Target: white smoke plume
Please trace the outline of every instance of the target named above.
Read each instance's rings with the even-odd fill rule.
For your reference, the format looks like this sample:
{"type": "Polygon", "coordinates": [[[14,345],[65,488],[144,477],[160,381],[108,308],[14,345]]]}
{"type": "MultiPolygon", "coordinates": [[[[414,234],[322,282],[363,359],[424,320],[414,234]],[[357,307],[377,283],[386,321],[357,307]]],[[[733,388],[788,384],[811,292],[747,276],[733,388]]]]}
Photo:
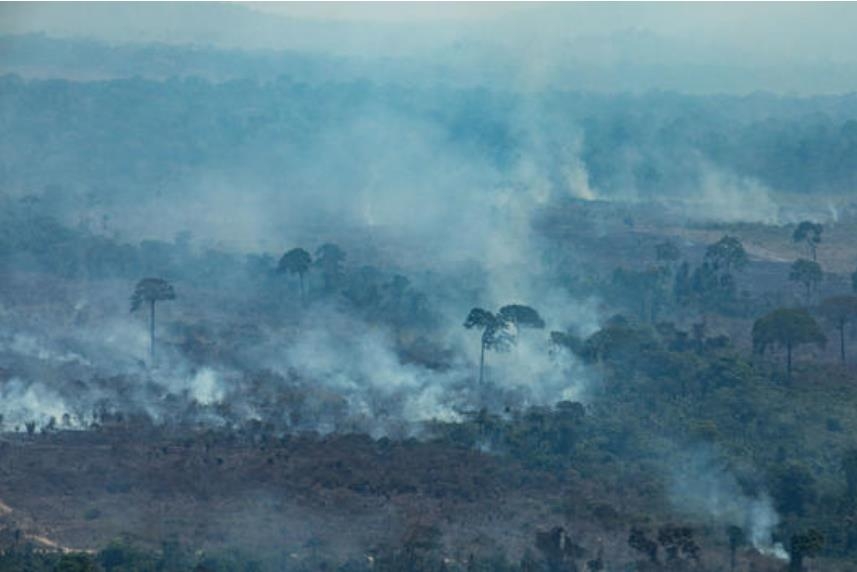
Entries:
{"type": "Polygon", "coordinates": [[[71,409],[61,396],[43,384],[37,383],[30,383],[18,378],[13,378],[0,385],[0,415],[2,415],[2,426],[3,430],[21,431],[27,423],[33,423],[41,427],[53,422],[59,426],[64,417],[71,409]]]}
{"type": "Polygon", "coordinates": [[[721,526],[733,525],[742,528],[755,549],[760,553],[788,561],[788,556],[782,544],[774,542],[772,534],[780,519],[768,495],[761,491],[751,495],[744,492],[737,479],[717,458],[711,449],[703,447],[694,451],[689,451],[670,457],[670,464],[673,470],[670,476],[669,496],[673,506],[678,510],[699,517],[709,519],[721,526]]]}

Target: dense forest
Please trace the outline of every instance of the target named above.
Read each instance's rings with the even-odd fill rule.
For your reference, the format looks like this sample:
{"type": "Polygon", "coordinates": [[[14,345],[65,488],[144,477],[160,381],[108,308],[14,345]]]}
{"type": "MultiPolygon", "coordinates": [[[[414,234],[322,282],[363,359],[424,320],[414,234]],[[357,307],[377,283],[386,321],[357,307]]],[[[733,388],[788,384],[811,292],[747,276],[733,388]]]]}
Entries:
{"type": "Polygon", "coordinates": [[[707,169],[748,177],[769,188],[787,192],[844,195],[855,185],[853,165],[857,155],[857,98],[852,94],[837,96],[789,97],[760,93],[748,96],[690,96],[673,93],[595,94],[551,90],[524,94],[487,88],[415,87],[373,83],[364,79],[307,83],[301,74],[267,79],[236,79],[219,82],[180,76],[159,80],[133,78],[105,81],[25,80],[11,74],[2,79],[3,175],[8,184],[36,188],[69,180],[96,191],[112,185],[136,188],[177,184],[176,177],[199,169],[240,169],[253,172],[256,184],[306,184],[293,173],[273,167],[283,161],[295,167],[325,144],[330,133],[354,128],[357,122],[378,122],[380,126],[426,128],[456,151],[491,164],[508,174],[522,157],[538,154],[539,166],[557,178],[572,153],[579,155],[588,172],[590,185],[606,196],[657,197],[698,192],[707,169]],[[43,168],[37,171],[21,168],[29,157],[42,156],[43,168]]]}

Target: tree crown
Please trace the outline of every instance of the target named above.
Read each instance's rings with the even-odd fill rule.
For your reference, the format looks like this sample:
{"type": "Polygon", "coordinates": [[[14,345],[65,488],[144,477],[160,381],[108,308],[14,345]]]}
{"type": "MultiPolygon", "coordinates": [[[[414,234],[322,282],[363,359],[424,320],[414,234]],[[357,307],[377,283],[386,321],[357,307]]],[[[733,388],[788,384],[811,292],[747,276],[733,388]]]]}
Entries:
{"type": "Polygon", "coordinates": [[[857,317],[857,296],[851,295],[840,295],[827,298],[820,303],[817,310],[820,315],[827,320],[836,323],[846,323],[857,317]]]}
{"type": "Polygon", "coordinates": [[[798,259],[792,264],[789,276],[789,279],[797,282],[806,283],[818,282],[822,280],[823,276],[823,272],[820,265],[816,262],[805,259],[798,259]]]}
{"type": "Polygon", "coordinates": [[[804,309],[781,308],[773,311],[757,320],[754,324],[752,334],[754,350],[761,354],[771,345],[791,346],[809,343],[814,343],[823,346],[826,342],[826,338],[815,319],[804,309]]]}
{"type": "Polygon", "coordinates": [[[144,278],[138,282],[131,297],[131,312],[135,311],[145,302],[152,302],[175,299],[176,295],[173,286],[163,279],[157,278],[144,278]]]}
{"type": "Polygon", "coordinates": [[[823,231],[823,225],[819,223],[814,223],[810,221],[802,221],[795,230],[792,237],[794,242],[811,242],[816,244],[821,242],[821,235],[823,231]]]}
{"type": "Polygon", "coordinates": [[[280,260],[277,268],[278,272],[288,272],[294,274],[302,274],[308,271],[312,263],[311,255],[307,251],[302,248],[294,248],[283,255],[280,260]]]}
{"type": "Polygon", "coordinates": [[[748,257],[742,243],[738,238],[726,235],[717,242],[708,246],[705,256],[705,259],[710,262],[715,269],[728,271],[732,269],[740,270],[748,263],[748,257]]]}
{"type": "Polygon", "coordinates": [[[502,307],[499,311],[499,316],[503,319],[514,324],[519,327],[528,327],[540,329],[545,327],[545,323],[537,311],[529,306],[517,304],[513,304],[502,307]]]}
{"type": "Polygon", "coordinates": [[[501,315],[477,307],[472,309],[469,313],[463,325],[469,329],[478,328],[483,330],[482,341],[485,348],[492,349],[498,351],[504,351],[510,349],[514,342],[514,336],[512,323],[501,315]]]}

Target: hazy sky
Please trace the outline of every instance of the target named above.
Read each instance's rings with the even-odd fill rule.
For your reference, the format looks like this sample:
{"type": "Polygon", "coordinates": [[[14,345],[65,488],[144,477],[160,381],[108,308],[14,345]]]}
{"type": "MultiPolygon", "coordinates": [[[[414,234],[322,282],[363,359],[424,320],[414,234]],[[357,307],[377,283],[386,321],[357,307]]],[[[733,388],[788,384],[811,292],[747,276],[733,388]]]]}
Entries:
{"type": "MultiPolygon", "coordinates": [[[[723,74],[725,91],[732,90],[729,71],[742,75],[736,86],[747,84],[746,90],[763,89],[809,93],[857,90],[857,3],[623,3],[257,3],[17,3],[0,5],[0,33],[43,32],[53,36],[93,38],[113,43],[138,42],[209,45],[243,49],[288,49],[360,58],[400,58],[423,59],[457,66],[508,65],[524,70],[538,83],[569,74],[569,66],[594,68],[607,88],[618,76],[664,74],[664,87],[675,88],[686,75],[688,91],[717,91],[718,83],[703,80],[712,74],[723,74]]],[[[658,78],[647,83],[659,86],[658,78]]]]}

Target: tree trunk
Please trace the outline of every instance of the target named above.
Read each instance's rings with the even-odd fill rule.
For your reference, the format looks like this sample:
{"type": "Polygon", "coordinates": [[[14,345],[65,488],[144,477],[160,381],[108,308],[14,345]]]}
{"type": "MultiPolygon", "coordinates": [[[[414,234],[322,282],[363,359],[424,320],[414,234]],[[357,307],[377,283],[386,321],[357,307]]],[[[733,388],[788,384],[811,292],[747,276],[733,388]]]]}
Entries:
{"type": "Polygon", "coordinates": [[[845,346],[844,335],[844,329],[845,323],[841,320],[839,324],[840,342],[840,350],[841,360],[843,364],[846,362],[845,346]]]}
{"type": "Polygon", "coordinates": [[[486,343],[482,342],[481,347],[480,361],[479,374],[479,385],[482,385],[483,381],[484,364],[485,348],[485,344],[486,343]]]}
{"type": "Polygon", "coordinates": [[[788,342],[786,345],[787,353],[787,381],[791,382],[792,364],[792,343],[788,342]]]}
{"type": "Polygon", "coordinates": [[[153,366],[155,355],[155,301],[151,299],[150,304],[150,359],[153,366]]]}
{"type": "Polygon", "coordinates": [[[649,297],[649,317],[650,323],[654,325],[657,319],[657,297],[655,293],[651,293],[649,297]]]}
{"type": "Polygon", "coordinates": [[[790,554],[790,560],[788,568],[789,572],[803,572],[804,569],[803,564],[803,556],[800,554],[796,554],[792,553],[794,554],[790,554]]]}
{"type": "Polygon", "coordinates": [[[301,304],[305,306],[305,302],[304,279],[304,274],[303,272],[299,272],[299,280],[300,294],[301,304]]]}

